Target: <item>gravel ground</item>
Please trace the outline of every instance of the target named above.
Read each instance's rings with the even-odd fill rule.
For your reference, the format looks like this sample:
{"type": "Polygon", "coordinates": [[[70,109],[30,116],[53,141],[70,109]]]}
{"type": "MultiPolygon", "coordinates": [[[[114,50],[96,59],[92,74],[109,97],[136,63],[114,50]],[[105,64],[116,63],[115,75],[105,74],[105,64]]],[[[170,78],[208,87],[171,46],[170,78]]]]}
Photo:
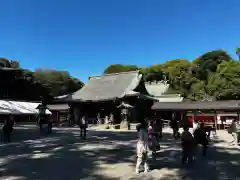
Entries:
{"type": "Polygon", "coordinates": [[[218,137],[213,140],[209,148],[208,155],[204,158],[199,155],[194,165],[190,166],[182,166],[180,162],[181,155],[180,142],[171,138],[171,130],[167,128],[164,129],[164,137],[161,143],[161,149],[158,154],[156,163],[150,158],[151,171],[147,173],[141,173],[137,176],[134,172],[135,161],[136,159],[135,153],[136,135],[135,131],[127,132],[99,131],[89,130],[87,140],[82,140],[79,136],[79,132],[78,128],[55,128],[52,135],[40,135],[37,129],[33,126],[29,127],[19,127],[15,129],[12,143],[0,145],[0,180],[81,180],[91,180],[96,179],[115,180],[119,179],[126,180],[130,179],[133,180],[155,180],[174,179],[179,180],[183,179],[190,180],[240,180],[240,147],[229,146],[229,142],[232,137],[225,131],[218,131],[218,137]]]}

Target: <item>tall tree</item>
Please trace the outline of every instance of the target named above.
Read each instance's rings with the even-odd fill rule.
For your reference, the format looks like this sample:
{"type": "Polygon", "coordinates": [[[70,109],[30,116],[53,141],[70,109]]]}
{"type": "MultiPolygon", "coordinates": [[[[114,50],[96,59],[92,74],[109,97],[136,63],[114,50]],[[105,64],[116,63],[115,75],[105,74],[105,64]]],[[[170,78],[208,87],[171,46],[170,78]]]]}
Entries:
{"type": "Polygon", "coordinates": [[[34,80],[38,83],[42,84],[48,90],[52,96],[56,96],[63,95],[75,92],[83,86],[83,83],[78,80],[77,79],[70,76],[68,72],[62,71],[52,70],[48,70],[38,69],[34,74],[34,80]]]}
{"type": "Polygon", "coordinates": [[[173,60],[165,62],[162,66],[162,68],[164,72],[165,75],[166,73],[168,80],[169,85],[170,83],[171,90],[175,90],[175,92],[177,92],[183,95],[184,97],[187,96],[187,95],[190,90],[192,84],[196,81],[192,76],[190,72],[189,74],[189,70],[191,66],[191,64],[188,60],[184,59],[175,59],[177,60],[173,60]]]}
{"type": "Polygon", "coordinates": [[[218,65],[217,71],[214,75],[210,77],[209,81],[206,87],[216,98],[217,99],[240,99],[240,70],[239,72],[240,66],[240,62],[236,61],[231,61],[227,62],[225,61],[218,65]]]}
{"type": "Polygon", "coordinates": [[[36,101],[40,101],[42,96],[46,99],[52,99],[53,96],[57,96],[65,94],[73,93],[83,86],[82,82],[75,78],[70,76],[67,72],[62,71],[50,70],[37,70],[36,72],[28,71],[30,70],[21,69],[18,61],[9,60],[5,58],[0,58],[0,81],[1,85],[0,92],[0,98],[3,99],[21,100],[36,101]]]}
{"type": "Polygon", "coordinates": [[[222,50],[213,50],[215,51],[211,51],[204,54],[195,60],[194,60],[192,68],[192,71],[196,76],[197,77],[202,80],[206,80],[211,74],[212,73],[216,72],[217,66],[222,63],[220,62],[226,61],[230,61],[234,59],[226,52],[222,50]]]}
{"type": "Polygon", "coordinates": [[[143,68],[139,71],[143,74],[143,76],[145,81],[147,82],[160,81],[165,80],[165,75],[162,69],[162,66],[160,65],[154,65],[149,67],[143,68]]]}

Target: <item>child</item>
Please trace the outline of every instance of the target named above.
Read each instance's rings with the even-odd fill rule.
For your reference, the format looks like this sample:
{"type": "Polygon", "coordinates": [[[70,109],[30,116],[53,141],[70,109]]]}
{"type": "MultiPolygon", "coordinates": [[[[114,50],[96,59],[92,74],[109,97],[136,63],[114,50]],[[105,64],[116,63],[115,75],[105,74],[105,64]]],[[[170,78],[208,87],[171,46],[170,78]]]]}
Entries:
{"type": "Polygon", "coordinates": [[[192,161],[193,157],[194,140],[192,135],[189,131],[189,128],[186,126],[184,126],[184,130],[181,137],[182,145],[182,163],[185,164],[187,160],[189,164],[192,161]]]}

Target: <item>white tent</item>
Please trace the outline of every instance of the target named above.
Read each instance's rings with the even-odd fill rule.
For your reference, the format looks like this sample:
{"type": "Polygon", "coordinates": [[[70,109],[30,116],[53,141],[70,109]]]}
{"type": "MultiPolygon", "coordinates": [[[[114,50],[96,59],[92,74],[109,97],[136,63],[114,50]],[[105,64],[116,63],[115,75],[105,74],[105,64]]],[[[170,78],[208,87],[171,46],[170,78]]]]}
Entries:
{"type": "MultiPolygon", "coordinates": [[[[38,107],[40,103],[25,102],[13,101],[0,100],[0,114],[8,114],[19,115],[30,114],[34,115],[35,114],[39,114],[39,110],[36,108],[38,107]]],[[[46,113],[47,114],[51,115],[51,113],[47,108],[46,113]]]]}

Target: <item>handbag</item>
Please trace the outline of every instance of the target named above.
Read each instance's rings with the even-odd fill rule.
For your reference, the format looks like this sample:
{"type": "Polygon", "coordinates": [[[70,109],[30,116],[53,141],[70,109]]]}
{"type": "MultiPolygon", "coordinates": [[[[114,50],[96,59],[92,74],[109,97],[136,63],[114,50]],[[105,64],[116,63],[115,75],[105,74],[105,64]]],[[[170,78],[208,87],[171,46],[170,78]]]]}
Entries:
{"type": "Polygon", "coordinates": [[[152,139],[150,139],[149,144],[149,146],[150,150],[156,149],[154,150],[160,150],[160,145],[157,140],[156,137],[152,137],[152,139]]]}

